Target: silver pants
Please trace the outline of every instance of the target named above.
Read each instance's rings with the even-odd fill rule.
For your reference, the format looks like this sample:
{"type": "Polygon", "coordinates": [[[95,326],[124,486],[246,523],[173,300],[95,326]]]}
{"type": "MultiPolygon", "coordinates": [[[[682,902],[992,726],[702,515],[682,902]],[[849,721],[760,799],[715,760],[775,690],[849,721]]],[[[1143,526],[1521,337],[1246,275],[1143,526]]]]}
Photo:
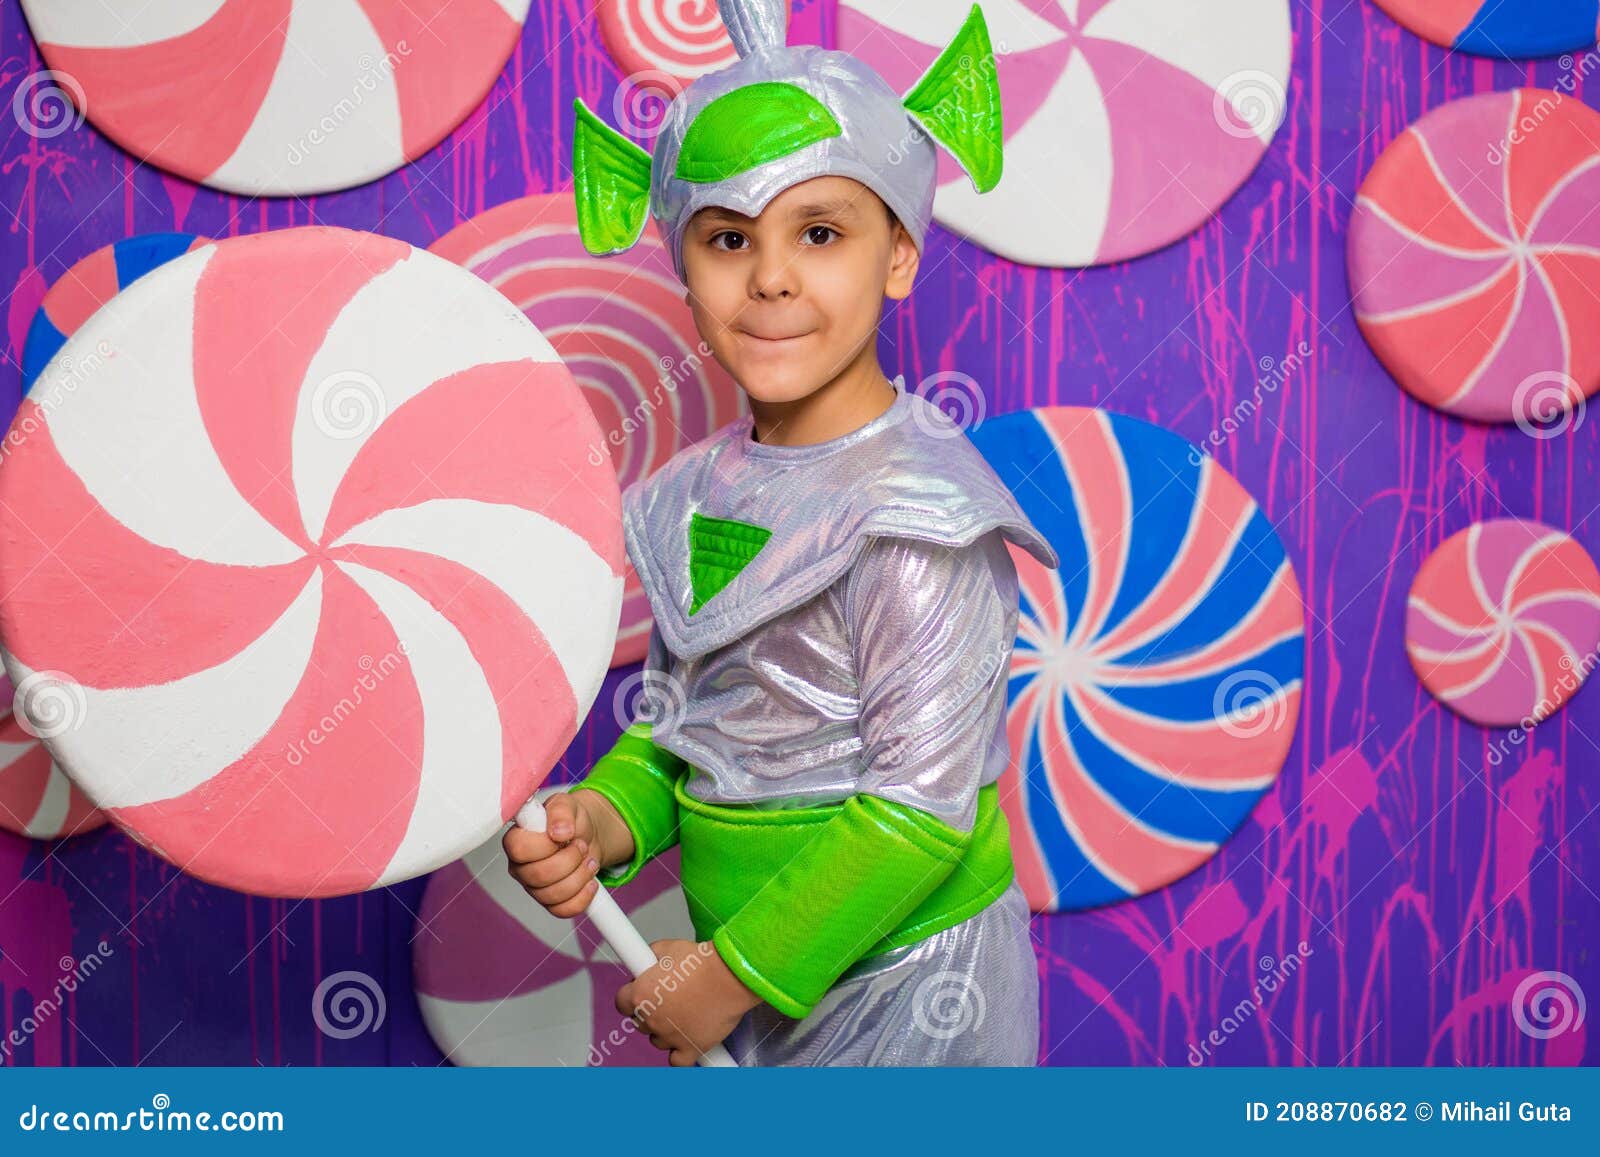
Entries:
{"type": "Polygon", "coordinates": [[[846,971],[807,1017],[796,1021],[764,1003],[747,1012],[724,1043],[740,1066],[1035,1066],[1039,1050],[1039,981],[1029,927],[1030,915],[1019,884],[1014,880],[1002,894],[978,913],[917,943],[859,961],[846,971]]]}

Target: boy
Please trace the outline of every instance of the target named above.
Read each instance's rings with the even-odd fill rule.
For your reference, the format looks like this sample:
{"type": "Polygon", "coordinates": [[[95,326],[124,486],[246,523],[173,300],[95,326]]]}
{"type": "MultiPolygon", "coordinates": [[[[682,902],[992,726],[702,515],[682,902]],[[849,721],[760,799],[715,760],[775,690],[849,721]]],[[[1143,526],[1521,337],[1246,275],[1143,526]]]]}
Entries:
{"type": "Polygon", "coordinates": [[[678,842],[682,882],[698,941],[657,941],[658,968],[623,987],[616,1002],[680,1066],[721,1040],[741,1064],[1034,1064],[1038,1046],[1037,972],[995,783],[1007,762],[1006,681],[1019,610],[1007,537],[1053,568],[1058,560],[960,429],[930,403],[885,378],[875,348],[883,299],[909,295],[931,211],[936,157],[924,128],[957,156],[982,192],[999,178],[999,105],[987,32],[976,6],[956,40],[903,103],[872,70],[845,54],[783,46],[783,3],[721,2],[741,62],[696,81],[670,108],[654,161],[580,108],[574,163],[581,228],[592,252],[614,252],[637,239],[647,195],[703,339],[748,396],[750,414],[682,452],[624,497],[626,544],[656,616],[646,666],[652,704],[582,782],[547,803],[547,833],[511,829],[504,841],[511,873],[556,916],[581,913],[598,887],[626,884],[649,858],[678,842]]]}

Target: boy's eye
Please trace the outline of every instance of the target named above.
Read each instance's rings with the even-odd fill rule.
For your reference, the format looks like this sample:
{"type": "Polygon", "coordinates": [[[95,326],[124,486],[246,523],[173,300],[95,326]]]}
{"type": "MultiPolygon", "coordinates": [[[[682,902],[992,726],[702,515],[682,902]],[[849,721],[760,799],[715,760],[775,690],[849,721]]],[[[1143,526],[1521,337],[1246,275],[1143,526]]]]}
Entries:
{"type": "Polygon", "coordinates": [[[803,235],[807,244],[812,245],[827,245],[830,240],[838,235],[837,231],[830,226],[822,225],[814,225],[807,228],[803,235]]]}
{"type": "Polygon", "coordinates": [[[747,240],[741,233],[730,230],[724,230],[716,233],[710,239],[710,243],[714,249],[736,250],[744,248],[747,240]]]}

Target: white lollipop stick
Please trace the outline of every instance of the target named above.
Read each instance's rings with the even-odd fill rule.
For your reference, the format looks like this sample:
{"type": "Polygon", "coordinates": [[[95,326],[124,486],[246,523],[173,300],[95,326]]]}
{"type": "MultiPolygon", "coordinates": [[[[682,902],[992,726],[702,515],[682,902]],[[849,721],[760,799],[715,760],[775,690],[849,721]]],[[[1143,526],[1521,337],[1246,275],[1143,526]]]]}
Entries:
{"type": "MultiPolygon", "coordinates": [[[[657,957],[606,888],[601,884],[589,904],[586,914],[630,973],[637,978],[657,963],[657,957]]],[[[531,799],[516,813],[515,822],[520,828],[543,833],[546,829],[546,811],[538,799],[531,799]]],[[[698,1064],[708,1067],[738,1067],[723,1045],[717,1044],[700,1056],[698,1064]]]]}

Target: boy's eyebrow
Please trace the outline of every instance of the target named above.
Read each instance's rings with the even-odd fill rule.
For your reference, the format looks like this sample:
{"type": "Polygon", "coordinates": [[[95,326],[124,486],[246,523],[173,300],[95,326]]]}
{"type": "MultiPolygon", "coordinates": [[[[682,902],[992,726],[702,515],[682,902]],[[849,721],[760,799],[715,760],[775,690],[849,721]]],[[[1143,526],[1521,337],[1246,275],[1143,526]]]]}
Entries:
{"type": "MultiPolygon", "coordinates": [[[[856,196],[842,196],[800,203],[788,211],[789,217],[796,219],[819,217],[833,217],[846,220],[858,213],[857,204],[860,198],[856,196]]],[[[729,223],[738,224],[756,219],[722,206],[709,206],[694,215],[703,223],[729,223]]]]}
{"type": "Polygon", "coordinates": [[[853,196],[842,197],[803,203],[795,207],[791,212],[792,217],[809,217],[822,216],[847,217],[855,213],[858,198],[853,196]]]}
{"type": "Polygon", "coordinates": [[[703,220],[731,221],[738,222],[755,220],[753,218],[721,206],[710,206],[695,214],[696,218],[703,220]]]}

